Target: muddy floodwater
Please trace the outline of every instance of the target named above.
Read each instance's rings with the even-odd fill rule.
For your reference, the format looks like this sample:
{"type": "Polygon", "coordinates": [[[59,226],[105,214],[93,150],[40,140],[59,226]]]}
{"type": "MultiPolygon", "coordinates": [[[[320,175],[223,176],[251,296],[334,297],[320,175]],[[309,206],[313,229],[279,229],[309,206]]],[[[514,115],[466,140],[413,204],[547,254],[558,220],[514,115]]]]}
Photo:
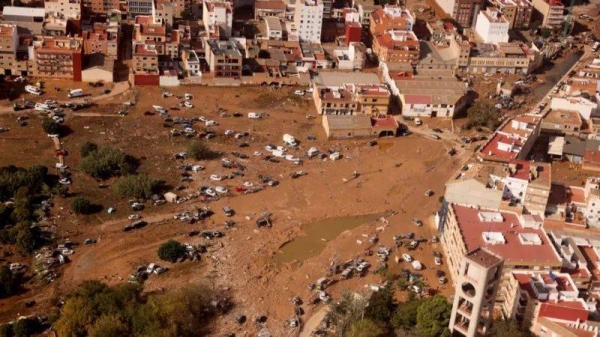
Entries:
{"type": "Polygon", "coordinates": [[[279,253],[275,258],[275,263],[283,263],[295,261],[301,261],[320,254],[326,246],[328,242],[332,240],[345,231],[370,222],[376,221],[386,214],[372,214],[367,215],[339,218],[326,219],[307,224],[304,229],[305,235],[297,237],[292,241],[282,246],[279,253]]]}

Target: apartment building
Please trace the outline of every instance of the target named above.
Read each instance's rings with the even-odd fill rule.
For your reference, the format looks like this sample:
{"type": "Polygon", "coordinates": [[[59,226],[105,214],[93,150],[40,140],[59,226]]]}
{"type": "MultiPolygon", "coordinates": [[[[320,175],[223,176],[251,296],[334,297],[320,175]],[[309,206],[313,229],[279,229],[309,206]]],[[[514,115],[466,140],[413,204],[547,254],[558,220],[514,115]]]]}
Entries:
{"type": "Polygon", "coordinates": [[[128,13],[130,17],[136,18],[138,16],[153,16],[156,8],[154,0],[127,0],[128,13]]]}
{"type": "Polygon", "coordinates": [[[156,6],[156,11],[155,9],[153,20],[154,18],[154,23],[164,25],[169,29],[173,27],[174,19],[174,7],[172,2],[166,2],[158,2],[156,6]]]}
{"type": "Polygon", "coordinates": [[[508,173],[505,177],[501,177],[504,187],[503,194],[503,198],[510,201],[511,203],[523,206],[525,212],[532,214],[536,214],[543,217],[546,209],[551,187],[551,166],[547,163],[518,160],[513,160],[508,165],[508,173]]]}
{"type": "Polygon", "coordinates": [[[496,7],[488,7],[485,11],[481,11],[478,15],[475,30],[478,36],[482,39],[484,43],[488,43],[497,44],[501,42],[509,42],[509,37],[508,33],[509,27],[509,22],[496,7]]]}
{"type": "Polygon", "coordinates": [[[366,46],[361,42],[352,42],[344,47],[338,47],[333,50],[333,56],[335,60],[336,66],[337,69],[346,70],[351,70],[362,69],[365,67],[366,55],[366,46]]]}
{"type": "Polygon", "coordinates": [[[301,42],[306,42],[321,43],[321,37],[323,21],[323,12],[324,8],[321,0],[298,0],[295,4],[294,22],[298,32],[298,36],[301,42]]]}
{"type": "Polygon", "coordinates": [[[103,54],[107,57],[113,59],[118,59],[118,50],[120,31],[120,25],[110,25],[103,23],[94,23],[91,30],[84,30],[82,36],[84,44],[83,47],[85,55],[90,55],[98,53],[103,54]]]}
{"type": "Polygon", "coordinates": [[[543,60],[543,56],[535,46],[528,47],[521,43],[511,43],[485,44],[478,44],[471,49],[471,53],[468,62],[467,72],[475,74],[486,73],[527,74],[536,69],[540,66],[543,60]]]}
{"type": "Polygon", "coordinates": [[[120,6],[121,2],[118,0],[84,0],[83,4],[84,8],[89,9],[92,13],[101,14],[107,14],[111,12],[111,11],[120,10],[120,6]]]}
{"type": "Polygon", "coordinates": [[[45,8],[39,8],[17,7],[11,6],[4,6],[2,16],[2,23],[7,24],[16,25],[18,29],[18,34],[35,35],[42,34],[43,25],[45,16],[45,8]]]}
{"type": "Polygon", "coordinates": [[[155,49],[149,49],[147,45],[141,44],[134,46],[133,59],[133,66],[134,74],[139,75],[159,75],[159,63],[158,61],[159,55],[155,49]]]}
{"type": "Polygon", "coordinates": [[[8,24],[0,24],[0,67],[3,75],[12,75],[13,71],[16,67],[17,55],[17,51],[19,40],[17,32],[17,26],[8,24]]]}
{"type": "Polygon", "coordinates": [[[504,259],[486,248],[479,247],[465,254],[461,262],[460,271],[455,293],[453,305],[449,324],[449,328],[454,336],[484,336],[489,328],[493,318],[494,301],[501,279],[504,259]]]}
{"type": "Polygon", "coordinates": [[[44,0],[44,8],[47,15],[52,16],[57,16],[62,19],[80,19],[82,14],[83,6],[83,2],[80,0],[44,0]]]}
{"type": "Polygon", "coordinates": [[[524,215],[509,211],[500,211],[445,203],[436,216],[440,238],[446,258],[449,271],[455,286],[460,288],[461,272],[461,261],[466,253],[478,247],[484,246],[492,253],[504,259],[500,289],[495,304],[499,307],[505,302],[504,288],[508,287],[508,278],[511,272],[519,270],[560,270],[562,266],[562,261],[542,227],[543,219],[537,215],[524,215]]]}
{"type": "Polygon", "coordinates": [[[183,50],[182,53],[182,60],[185,68],[189,76],[202,76],[200,65],[200,60],[197,54],[194,50],[183,50]]]}
{"type": "Polygon", "coordinates": [[[560,28],[563,24],[565,20],[564,11],[565,7],[560,0],[532,0],[534,11],[533,17],[542,21],[542,27],[554,29],[560,28]]]}
{"type": "Polygon", "coordinates": [[[420,54],[420,43],[415,34],[411,31],[405,31],[389,30],[383,34],[375,37],[373,43],[373,51],[377,56],[380,61],[392,63],[409,63],[414,65],[418,62],[420,54]]]}
{"type": "Polygon", "coordinates": [[[451,16],[464,28],[472,27],[474,25],[482,4],[482,0],[436,0],[436,2],[445,13],[451,16]]]}
{"type": "Polygon", "coordinates": [[[232,36],[233,14],[232,6],[230,2],[218,0],[203,1],[203,8],[202,17],[205,28],[209,38],[228,38],[232,36]]]}
{"type": "Polygon", "coordinates": [[[327,87],[318,87],[314,94],[315,104],[319,114],[330,115],[354,115],[358,114],[375,115],[386,115],[388,111],[390,99],[390,94],[386,87],[380,84],[360,85],[349,83],[337,88],[327,87]]]}
{"type": "Polygon", "coordinates": [[[236,42],[230,39],[226,41],[212,40],[207,40],[205,44],[206,50],[206,60],[209,66],[210,71],[215,77],[241,79],[242,71],[242,63],[243,57],[236,42]]]}
{"type": "Polygon", "coordinates": [[[371,13],[370,18],[369,31],[373,37],[379,36],[384,34],[391,30],[408,31],[412,31],[415,22],[415,18],[409,10],[398,6],[390,6],[388,5],[371,13]]]}
{"type": "Polygon", "coordinates": [[[500,10],[503,16],[508,20],[510,29],[528,29],[530,25],[532,17],[533,11],[533,3],[529,0],[492,0],[491,3],[500,10]]]}
{"type": "Polygon", "coordinates": [[[262,18],[272,17],[276,17],[282,19],[286,19],[286,3],[282,0],[257,0],[254,4],[254,17],[257,21],[262,18]]]}
{"type": "Polygon", "coordinates": [[[490,161],[507,163],[513,160],[518,159],[522,160],[526,158],[538,137],[540,132],[541,124],[541,118],[534,116],[519,116],[505,122],[497,131],[480,149],[477,153],[477,157],[481,160],[486,160],[490,161]]]}
{"type": "Polygon", "coordinates": [[[582,119],[578,111],[568,110],[555,110],[553,109],[546,114],[542,120],[541,131],[550,134],[556,134],[563,135],[567,134],[572,135],[579,135],[583,124],[582,119]]]}
{"type": "Polygon", "coordinates": [[[31,61],[33,64],[33,75],[39,77],[47,77],[69,79],[76,81],[81,81],[82,77],[83,39],[79,37],[56,36],[58,37],[42,37],[38,40],[33,42],[33,57],[31,61]]]}

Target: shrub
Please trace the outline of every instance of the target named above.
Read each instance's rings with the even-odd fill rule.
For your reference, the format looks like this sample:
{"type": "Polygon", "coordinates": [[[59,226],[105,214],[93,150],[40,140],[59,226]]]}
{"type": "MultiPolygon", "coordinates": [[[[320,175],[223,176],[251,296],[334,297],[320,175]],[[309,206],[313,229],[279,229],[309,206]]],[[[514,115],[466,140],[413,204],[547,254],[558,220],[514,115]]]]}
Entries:
{"type": "Polygon", "coordinates": [[[37,226],[33,226],[29,223],[19,223],[15,229],[16,231],[16,245],[19,252],[25,255],[31,254],[37,249],[43,245],[43,240],[39,229],[37,226]]]}
{"type": "Polygon", "coordinates": [[[500,111],[494,106],[488,103],[481,101],[477,101],[467,110],[467,114],[468,122],[466,126],[467,128],[484,126],[490,129],[496,129],[500,124],[500,111]]]}
{"type": "Polygon", "coordinates": [[[113,176],[125,175],[134,173],[136,164],[134,158],[127,155],[118,149],[110,147],[103,147],[83,158],[80,166],[82,171],[97,179],[107,179],[113,176]]]}
{"type": "Polygon", "coordinates": [[[188,147],[187,152],[190,157],[197,160],[212,160],[217,158],[221,155],[219,153],[212,150],[203,142],[196,141],[191,143],[188,147]]]}
{"type": "Polygon", "coordinates": [[[129,175],[119,178],[116,184],[116,190],[120,197],[128,197],[149,199],[156,191],[160,184],[160,182],[151,178],[145,174],[140,174],[136,175],[129,175]]]}
{"type": "Polygon", "coordinates": [[[8,297],[14,295],[17,291],[19,287],[19,280],[17,276],[13,274],[11,270],[6,266],[2,266],[4,267],[0,267],[0,298],[8,297]]]}
{"type": "Polygon", "coordinates": [[[174,240],[170,240],[160,246],[157,253],[159,258],[165,261],[174,262],[183,255],[186,251],[185,247],[180,243],[174,240]]]}
{"type": "Polygon", "coordinates": [[[82,157],[86,157],[94,152],[96,152],[98,149],[98,145],[95,143],[87,141],[82,146],[80,150],[80,153],[82,157]]]}
{"type": "Polygon", "coordinates": [[[93,212],[93,205],[86,199],[82,197],[77,197],[73,199],[71,203],[71,207],[76,214],[81,214],[85,215],[90,214],[93,212]]]}
{"type": "Polygon", "coordinates": [[[61,128],[60,124],[56,122],[50,118],[47,117],[42,120],[42,127],[44,131],[48,134],[60,134],[61,128]]]}

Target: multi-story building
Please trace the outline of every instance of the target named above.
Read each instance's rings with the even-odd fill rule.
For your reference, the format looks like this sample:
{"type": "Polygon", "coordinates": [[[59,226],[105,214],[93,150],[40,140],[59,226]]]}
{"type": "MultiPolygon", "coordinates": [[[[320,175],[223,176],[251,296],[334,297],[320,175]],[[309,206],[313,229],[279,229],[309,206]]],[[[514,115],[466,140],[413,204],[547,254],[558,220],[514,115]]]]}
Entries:
{"type": "Polygon", "coordinates": [[[509,27],[509,22],[500,12],[497,8],[489,7],[484,11],[480,11],[476,21],[475,31],[484,42],[495,44],[502,42],[509,42],[509,37],[508,33],[509,27]]]}
{"type": "Polygon", "coordinates": [[[373,37],[379,36],[384,34],[391,30],[408,31],[412,31],[415,22],[415,18],[409,10],[398,6],[389,6],[389,5],[371,13],[370,19],[369,30],[373,37]]]}
{"type": "Polygon", "coordinates": [[[209,66],[210,71],[215,77],[241,79],[242,71],[242,61],[243,57],[236,42],[230,39],[226,41],[212,40],[207,40],[205,44],[206,50],[206,60],[209,66]]]}
{"type": "Polygon", "coordinates": [[[323,21],[323,4],[321,0],[298,0],[295,5],[294,22],[297,29],[299,38],[301,42],[305,42],[321,43],[321,36],[323,21]]]}
{"type": "Polygon", "coordinates": [[[541,64],[543,60],[543,56],[534,45],[530,48],[520,43],[510,43],[486,44],[478,44],[471,49],[471,53],[468,62],[468,67],[464,68],[470,73],[498,73],[517,74],[519,73],[526,74],[538,68],[541,64]]]}
{"type": "Polygon", "coordinates": [[[156,11],[155,9],[153,20],[154,18],[154,23],[163,24],[169,29],[173,27],[174,19],[174,7],[172,2],[166,2],[158,2],[156,6],[156,11]]]}
{"type": "Polygon", "coordinates": [[[16,66],[17,56],[17,51],[19,40],[17,32],[17,25],[0,24],[0,68],[2,72],[2,75],[13,75],[13,70],[16,66]]]}
{"type": "Polygon", "coordinates": [[[530,25],[533,11],[533,6],[530,0],[491,0],[492,4],[498,8],[501,12],[504,17],[508,20],[510,29],[528,29],[530,25]]]}
{"type": "Polygon", "coordinates": [[[88,9],[93,13],[98,13],[107,14],[115,10],[120,10],[120,0],[84,0],[83,4],[84,8],[88,9]]]}
{"type": "Polygon", "coordinates": [[[58,37],[41,37],[41,39],[33,42],[33,57],[30,62],[33,62],[33,75],[39,77],[47,77],[69,79],[76,81],[81,81],[82,75],[83,42],[82,38],[78,37],[56,36],[58,37]]]}
{"type": "MultiPolygon", "coordinates": [[[[501,289],[508,286],[507,279],[511,272],[518,270],[541,269],[559,271],[562,266],[562,261],[542,227],[543,219],[537,215],[522,215],[515,212],[492,210],[445,203],[436,216],[436,220],[449,271],[456,287],[460,287],[461,268],[460,263],[467,252],[481,246],[485,246],[490,252],[504,259],[501,289]]],[[[501,306],[506,299],[502,289],[496,299],[496,305],[501,306]]]]}
{"type": "Polygon", "coordinates": [[[226,1],[218,0],[203,1],[203,22],[205,26],[205,29],[208,34],[209,38],[228,38],[232,36],[233,12],[231,3],[226,1]]]}
{"type": "Polygon", "coordinates": [[[481,336],[485,335],[490,326],[493,317],[494,301],[501,280],[503,267],[503,258],[485,248],[478,247],[469,252],[462,258],[458,278],[449,325],[450,330],[454,336],[481,336]]]}
{"type": "Polygon", "coordinates": [[[183,50],[182,53],[182,60],[185,68],[189,76],[201,76],[200,60],[197,54],[194,50],[183,50]]]}
{"type": "Polygon", "coordinates": [[[447,14],[451,16],[463,27],[472,27],[475,22],[481,6],[482,0],[436,0],[437,3],[443,11],[447,14]]]}
{"type": "Polygon", "coordinates": [[[383,34],[374,38],[373,45],[373,51],[377,56],[380,61],[394,63],[409,63],[414,65],[418,62],[420,55],[420,43],[415,34],[411,31],[406,31],[390,30],[383,34]]]}
{"type": "Polygon", "coordinates": [[[118,50],[120,31],[120,25],[110,25],[102,23],[94,23],[91,30],[85,30],[82,35],[84,44],[83,46],[84,54],[89,55],[98,53],[103,54],[107,57],[113,59],[118,58],[118,50]]]}
{"type": "Polygon", "coordinates": [[[155,49],[149,49],[147,45],[142,44],[134,46],[133,59],[134,70],[134,74],[139,75],[159,75],[159,68],[158,59],[159,55],[155,49]]]}
{"type": "Polygon", "coordinates": [[[317,87],[314,93],[315,105],[319,114],[330,115],[353,115],[357,114],[376,115],[386,115],[389,107],[390,98],[390,94],[386,87],[380,84],[374,85],[358,85],[349,83],[337,88],[325,87],[317,87]]]}
{"type": "Polygon", "coordinates": [[[352,42],[347,46],[343,47],[339,47],[333,50],[333,56],[335,60],[337,69],[346,70],[350,70],[363,69],[365,65],[366,57],[366,46],[361,42],[352,42]]]}
{"type": "Polygon", "coordinates": [[[277,17],[285,20],[286,14],[286,9],[287,7],[284,1],[280,0],[257,0],[254,4],[254,18],[257,20],[268,17],[277,17]]]}
{"type": "Polygon", "coordinates": [[[497,131],[481,148],[477,153],[477,157],[481,160],[486,160],[507,163],[515,159],[522,160],[526,158],[538,137],[540,133],[541,123],[541,118],[534,116],[519,116],[505,122],[497,131]]]}
{"type": "Polygon", "coordinates": [[[153,16],[155,9],[156,9],[154,0],[127,0],[128,13],[131,17],[144,16],[153,16]]]}
{"type": "Polygon", "coordinates": [[[16,25],[23,34],[30,35],[37,35],[42,34],[43,24],[45,16],[45,9],[43,8],[15,7],[11,6],[3,6],[2,23],[16,25]]]}
{"type": "Polygon", "coordinates": [[[560,28],[563,24],[565,20],[564,10],[565,8],[560,0],[531,0],[535,11],[533,15],[535,19],[540,19],[542,22],[542,27],[552,28],[550,29],[560,28]]]}
{"type": "Polygon", "coordinates": [[[82,14],[83,6],[83,2],[79,0],[44,0],[44,6],[46,14],[50,16],[57,16],[63,19],[80,19],[82,14]]]}

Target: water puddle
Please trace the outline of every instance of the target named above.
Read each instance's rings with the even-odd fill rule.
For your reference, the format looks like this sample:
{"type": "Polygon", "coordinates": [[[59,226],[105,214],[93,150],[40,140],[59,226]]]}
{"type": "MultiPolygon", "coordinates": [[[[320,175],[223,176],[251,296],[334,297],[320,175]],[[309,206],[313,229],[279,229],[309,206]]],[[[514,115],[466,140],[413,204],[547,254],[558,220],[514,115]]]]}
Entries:
{"type": "Polygon", "coordinates": [[[328,219],[317,221],[309,224],[305,226],[304,230],[306,234],[298,237],[292,241],[284,245],[280,248],[280,252],[274,259],[277,264],[290,262],[296,260],[301,261],[320,254],[326,246],[328,242],[334,239],[343,232],[354,228],[369,222],[376,221],[385,214],[371,214],[367,215],[328,219]]]}

